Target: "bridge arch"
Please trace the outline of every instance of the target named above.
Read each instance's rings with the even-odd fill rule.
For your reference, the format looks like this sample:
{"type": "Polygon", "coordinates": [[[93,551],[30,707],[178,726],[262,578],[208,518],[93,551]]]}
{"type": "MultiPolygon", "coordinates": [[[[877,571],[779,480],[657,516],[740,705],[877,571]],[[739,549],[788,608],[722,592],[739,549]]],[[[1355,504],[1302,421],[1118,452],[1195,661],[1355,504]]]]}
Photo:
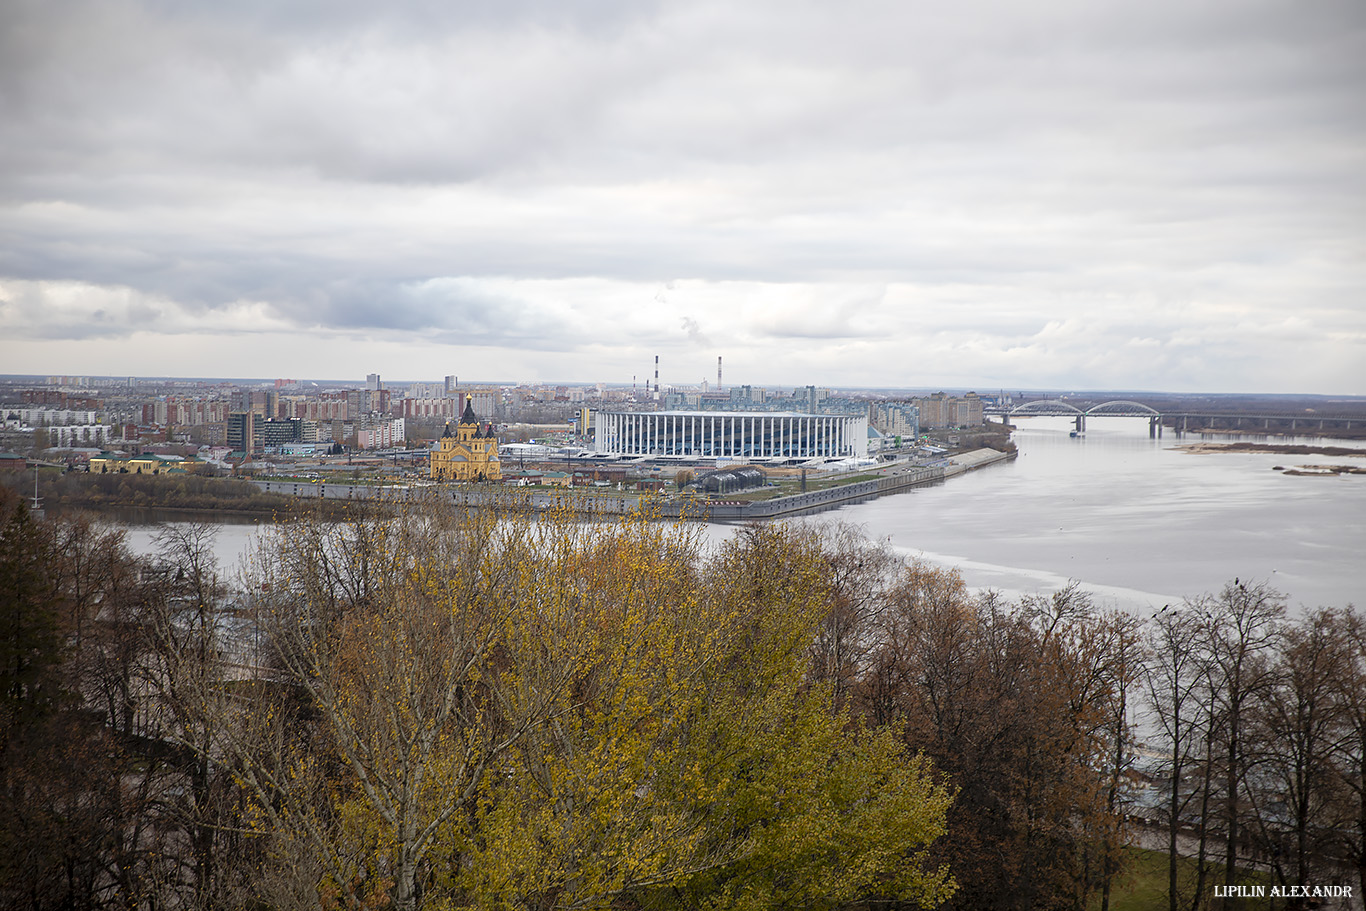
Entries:
{"type": "Polygon", "coordinates": [[[1080,416],[1086,414],[1081,410],[1064,402],[1053,400],[1044,400],[1026,403],[1010,410],[1009,414],[1025,416],[1031,415],[1042,416],[1080,416]]]}
{"type": "Polygon", "coordinates": [[[1091,415],[1134,416],[1155,417],[1160,416],[1160,412],[1144,404],[1126,400],[1117,400],[1099,404],[1087,410],[1084,414],[1091,415]]]}

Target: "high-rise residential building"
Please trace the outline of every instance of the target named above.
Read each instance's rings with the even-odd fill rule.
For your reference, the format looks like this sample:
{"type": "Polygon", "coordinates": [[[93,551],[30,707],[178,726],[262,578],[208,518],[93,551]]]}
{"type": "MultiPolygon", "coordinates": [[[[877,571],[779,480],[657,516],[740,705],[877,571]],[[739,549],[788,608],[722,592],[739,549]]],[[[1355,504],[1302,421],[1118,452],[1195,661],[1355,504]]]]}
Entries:
{"type": "Polygon", "coordinates": [[[370,450],[402,445],[406,436],[406,424],[404,418],[381,418],[369,417],[361,420],[354,428],[354,445],[359,449],[370,450]]]}
{"type": "Polygon", "coordinates": [[[428,398],[406,398],[400,401],[401,411],[401,416],[405,418],[443,418],[448,421],[459,416],[463,409],[461,397],[457,395],[452,397],[428,398]]]}
{"type": "Polygon", "coordinates": [[[231,393],[229,397],[229,407],[231,411],[238,412],[250,411],[263,419],[278,417],[279,393],[273,390],[238,390],[231,393]]]}
{"type": "Polygon", "coordinates": [[[404,399],[421,399],[442,398],[447,394],[443,383],[427,383],[415,382],[408,385],[404,395],[404,399]]]}
{"type": "MultiPolygon", "coordinates": [[[[820,413],[822,404],[829,396],[829,389],[819,389],[813,385],[807,385],[801,392],[800,396],[803,400],[804,410],[809,413],[816,414],[820,413]]],[[[794,398],[798,398],[798,392],[794,390],[794,398]]]]}
{"type": "Polygon", "coordinates": [[[983,421],[982,403],[980,398],[975,392],[970,392],[960,398],[940,392],[929,396],[912,399],[912,403],[918,406],[921,426],[927,429],[942,429],[980,426],[983,421]]]}
{"type": "Polygon", "coordinates": [[[256,415],[249,411],[234,411],[227,416],[226,424],[227,434],[227,444],[231,450],[250,453],[254,450],[255,438],[255,423],[256,415]]]}
{"type": "Polygon", "coordinates": [[[466,403],[472,405],[475,413],[493,420],[500,420],[503,408],[501,389],[490,387],[468,389],[465,399],[466,403]]]}
{"type": "Polygon", "coordinates": [[[912,402],[871,402],[869,406],[869,423],[875,429],[884,434],[914,440],[919,436],[919,408],[912,402]]]}
{"type": "Polygon", "coordinates": [[[379,374],[368,374],[366,381],[366,389],[372,391],[376,391],[382,388],[381,378],[379,374]]]}
{"type": "Polygon", "coordinates": [[[382,388],[374,390],[351,390],[346,393],[350,417],[354,417],[374,412],[385,412],[389,410],[391,397],[389,390],[382,388]]]}

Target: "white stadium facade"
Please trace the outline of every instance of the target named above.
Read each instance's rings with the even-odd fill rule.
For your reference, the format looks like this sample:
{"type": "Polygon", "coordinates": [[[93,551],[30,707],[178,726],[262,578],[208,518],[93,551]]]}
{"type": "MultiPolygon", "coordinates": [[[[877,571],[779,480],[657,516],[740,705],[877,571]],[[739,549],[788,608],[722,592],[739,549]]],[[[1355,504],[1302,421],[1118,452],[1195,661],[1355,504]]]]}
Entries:
{"type": "Polygon", "coordinates": [[[718,458],[761,459],[864,458],[868,452],[868,423],[865,415],[740,412],[699,412],[691,411],[623,412],[601,411],[594,414],[594,450],[601,454],[620,456],[649,456],[706,459],[718,458]]]}

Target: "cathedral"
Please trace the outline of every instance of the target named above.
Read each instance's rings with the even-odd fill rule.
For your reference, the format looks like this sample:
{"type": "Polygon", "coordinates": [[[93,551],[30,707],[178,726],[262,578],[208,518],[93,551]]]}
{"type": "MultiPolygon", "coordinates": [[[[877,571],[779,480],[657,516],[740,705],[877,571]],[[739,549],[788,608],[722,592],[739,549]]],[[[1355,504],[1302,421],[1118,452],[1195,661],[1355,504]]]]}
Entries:
{"type": "Polygon", "coordinates": [[[501,470],[498,452],[498,442],[491,425],[482,429],[468,401],[453,437],[450,425],[446,427],[437,449],[432,451],[430,459],[431,478],[438,481],[464,481],[501,480],[501,470]]]}

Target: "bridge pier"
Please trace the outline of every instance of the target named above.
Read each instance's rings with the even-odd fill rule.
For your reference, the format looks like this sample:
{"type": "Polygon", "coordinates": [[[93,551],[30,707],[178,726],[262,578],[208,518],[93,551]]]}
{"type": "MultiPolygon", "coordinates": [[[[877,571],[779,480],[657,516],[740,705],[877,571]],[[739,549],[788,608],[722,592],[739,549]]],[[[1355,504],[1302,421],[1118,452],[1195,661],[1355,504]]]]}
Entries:
{"type": "Polygon", "coordinates": [[[1075,430],[1080,433],[1085,431],[1085,415],[1078,415],[1075,419],[1075,430]]]}
{"type": "Polygon", "coordinates": [[[1149,434],[1150,438],[1160,438],[1162,433],[1162,427],[1160,414],[1149,418],[1149,434]]]}

